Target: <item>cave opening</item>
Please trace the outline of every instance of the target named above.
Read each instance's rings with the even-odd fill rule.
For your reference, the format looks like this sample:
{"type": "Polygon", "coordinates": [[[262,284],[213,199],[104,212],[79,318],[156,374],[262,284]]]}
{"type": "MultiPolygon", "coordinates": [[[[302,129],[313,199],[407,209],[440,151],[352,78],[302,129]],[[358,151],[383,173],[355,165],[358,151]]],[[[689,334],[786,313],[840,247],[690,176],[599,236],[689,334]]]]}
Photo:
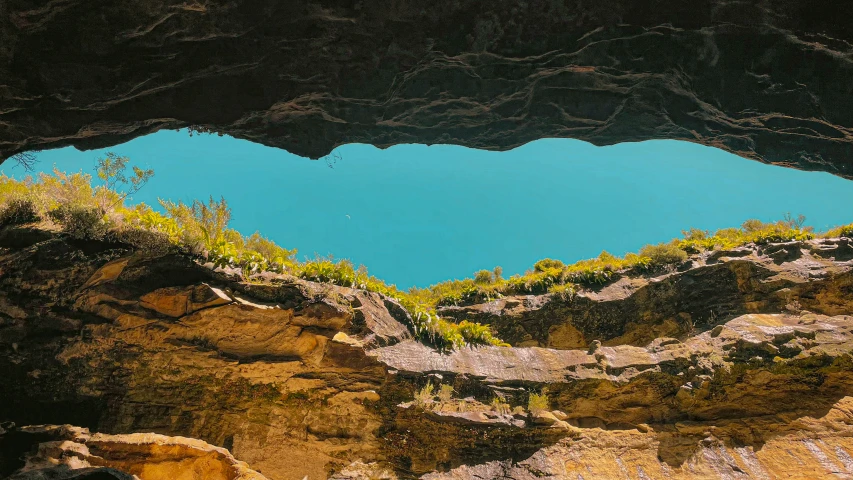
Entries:
{"type": "Polygon", "coordinates": [[[598,256],[603,250],[620,257],[645,245],[668,241],[693,228],[707,231],[740,226],[745,220],[777,221],[787,214],[806,216],[806,223],[821,231],[851,222],[853,194],[849,181],[823,172],[807,172],[750,161],[724,151],[699,144],[668,140],[634,142],[602,147],[571,139],[540,139],[509,151],[496,152],[451,145],[403,144],[384,149],[362,144],[347,144],[315,162],[276,148],[206,132],[186,129],[178,131],[162,131],[102,150],[80,151],[71,147],[34,153],[39,161],[32,172],[9,161],[4,169],[18,179],[35,172],[61,171],[92,173],[95,159],[112,151],[155,173],[149,184],[129,198],[129,203],[143,202],[161,211],[158,199],[181,201],[224,197],[232,210],[231,227],[247,236],[257,231],[286,248],[297,249],[301,260],[328,256],[367,266],[372,274],[401,288],[424,287],[446,280],[470,277],[476,272],[500,266],[504,277],[525,273],[539,259],[554,258],[569,263],[598,256]]]}

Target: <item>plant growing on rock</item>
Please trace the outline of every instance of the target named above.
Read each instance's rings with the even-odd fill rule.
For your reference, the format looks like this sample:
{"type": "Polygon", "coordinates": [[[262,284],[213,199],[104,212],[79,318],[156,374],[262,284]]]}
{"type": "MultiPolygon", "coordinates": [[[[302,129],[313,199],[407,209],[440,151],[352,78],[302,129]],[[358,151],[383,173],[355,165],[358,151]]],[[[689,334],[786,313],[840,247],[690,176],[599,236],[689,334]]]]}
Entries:
{"type": "Polygon", "coordinates": [[[177,222],[172,218],[166,216],[152,209],[144,203],[140,203],[132,208],[125,211],[124,219],[128,226],[146,230],[162,234],[166,237],[173,243],[179,243],[181,231],[177,222]]]}
{"type": "Polygon", "coordinates": [[[330,283],[341,286],[350,287],[354,285],[356,281],[356,269],[351,261],[345,259],[336,261],[331,257],[326,258],[318,257],[316,259],[306,262],[299,267],[299,276],[304,279],[321,283],[330,283]]]}
{"type": "Polygon", "coordinates": [[[92,176],[81,172],[68,174],[54,168],[53,173],[49,174],[43,172],[38,175],[38,180],[32,184],[32,194],[40,210],[46,213],[62,205],[93,208],[98,207],[95,198],[95,191],[92,185],[92,176]]]}
{"type": "Polygon", "coordinates": [[[672,242],[670,243],[644,246],[639,252],[639,256],[649,258],[651,266],[658,267],[663,267],[684,262],[688,257],[687,252],[678,247],[677,243],[672,242]]]}
{"type": "MultiPolygon", "coordinates": [[[[467,321],[455,322],[440,317],[438,307],[488,301],[510,295],[536,295],[550,293],[555,297],[570,301],[582,289],[606,284],[626,274],[650,271],[682,262],[691,254],[719,248],[731,248],[750,243],[766,243],[807,240],[814,237],[812,230],[804,225],[805,217],[788,215],[773,224],[750,219],[739,228],[722,229],[712,233],[695,228],[685,231],[682,239],[644,247],[637,253],[628,253],[622,258],[603,251],[598,257],[567,264],[555,259],[542,259],[524,274],[504,278],[502,268],[478,271],[470,278],[438,283],[427,288],[413,288],[405,292],[368,274],[366,268],[345,260],[318,258],[299,263],[296,259],[296,250],[285,249],[256,233],[247,237],[228,227],[232,212],[225,200],[193,201],[190,205],[161,200],[162,213],[144,204],[126,207],[123,202],[147,182],[154,172],[134,168],[131,174],[125,173],[130,160],[111,153],[98,161],[98,175],[104,184],[93,188],[91,175],[58,171],[18,180],[0,174],[0,224],[49,218],[71,235],[80,238],[109,238],[154,251],[173,251],[172,247],[198,255],[218,267],[237,267],[253,281],[267,281],[254,274],[262,272],[288,273],[311,281],[376,292],[396,301],[408,314],[410,329],[417,340],[444,351],[479,345],[507,345],[496,337],[489,326],[467,321]]],[[[831,230],[826,236],[853,236],[852,224],[831,230]]]]}
{"type": "Polygon", "coordinates": [[[7,225],[15,225],[35,222],[40,219],[38,212],[34,203],[30,198],[15,198],[10,200],[4,205],[0,205],[0,226],[7,225]]]}
{"type": "Polygon", "coordinates": [[[496,395],[492,400],[490,404],[491,408],[500,415],[509,415],[511,412],[511,408],[509,404],[505,402],[502,398],[496,395]]]}
{"type": "Polygon", "coordinates": [[[479,284],[492,284],[492,272],[488,270],[481,270],[475,273],[474,279],[474,283],[479,284]]]}
{"type": "Polygon", "coordinates": [[[281,247],[271,240],[261,236],[258,231],[245,239],[245,248],[256,253],[268,261],[267,269],[279,273],[295,269],[296,264],[295,257],[297,250],[289,250],[281,247]]]}
{"type": "Polygon", "coordinates": [[[762,244],[809,240],[814,237],[810,228],[803,228],[805,217],[800,215],[795,219],[790,214],[786,214],[785,219],[774,223],[764,223],[757,220],[747,220],[742,226],[741,230],[745,233],[748,240],[757,244],[762,244]]]}
{"type": "Polygon", "coordinates": [[[83,206],[63,204],[48,213],[49,218],[62,227],[63,232],[69,234],[72,238],[100,240],[104,237],[111,227],[111,225],[108,220],[99,209],[83,206]]]}
{"type": "Polygon", "coordinates": [[[834,228],[828,231],[821,236],[828,238],[836,237],[840,237],[853,238],[853,224],[846,225],[834,228]]]}
{"type": "Polygon", "coordinates": [[[548,292],[556,296],[565,301],[568,301],[573,299],[576,293],[575,285],[569,284],[564,284],[562,285],[555,285],[549,288],[548,292]]]}
{"type": "Polygon", "coordinates": [[[223,239],[219,239],[207,249],[207,258],[216,267],[223,268],[237,263],[238,255],[239,254],[237,248],[233,243],[223,239]]]}
{"type": "Polygon", "coordinates": [[[195,199],[190,206],[180,202],[176,203],[169,201],[160,200],[160,204],[170,218],[176,222],[181,232],[181,242],[196,250],[211,250],[216,246],[221,246],[222,241],[226,241],[226,230],[231,217],[231,210],[224,198],[217,201],[211,196],[207,203],[195,199]]]}
{"type": "Polygon", "coordinates": [[[544,391],[539,393],[530,393],[528,400],[528,410],[531,414],[535,415],[542,412],[549,410],[549,403],[547,395],[544,391]]]}
{"type": "Polygon", "coordinates": [[[413,402],[416,407],[425,408],[433,402],[434,394],[434,386],[431,381],[428,381],[426,385],[415,393],[413,402]]]}
{"type": "Polygon", "coordinates": [[[136,166],[132,166],[132,173],[129,177],[125,172],[130,159],[108,151],[105,157],[96,159],[96,171],[98,178],[105,183],[96,189],[95,194],[101,213],[105,214],[110,210],[122,204],[127,197],[136,193],[147,183],[154,174],[153,169],[144,170],[136,166]]]}
{"type": "Polygon", "coordinates": [[[449,403],[452,398],[454,391],[452,385],[442,384],[439,390],[437,395],[440,402],[443,404],[449,403]]]}

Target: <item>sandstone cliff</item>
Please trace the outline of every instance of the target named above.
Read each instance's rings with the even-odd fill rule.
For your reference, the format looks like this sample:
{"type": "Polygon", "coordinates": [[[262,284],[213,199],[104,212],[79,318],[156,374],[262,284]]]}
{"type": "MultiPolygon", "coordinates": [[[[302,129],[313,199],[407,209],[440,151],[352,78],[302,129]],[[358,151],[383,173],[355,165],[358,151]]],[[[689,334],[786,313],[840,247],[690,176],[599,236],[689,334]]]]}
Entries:
{"type": "Polygon", "coordinates": [[[406,310],[378,294],[275,275],[247,282],[232,271],[209,269],[184,254],[140,252],[120,243],[74,240],[42,229],[6,227],[0,233],[0,421],[6,421],[0,434],[0,476],[19,478],[209,478],[290,480],[334,478],[813,478],[853,475],[853,318],[851,314],[853,255],[850,239],[825,239],[696,255],[677,270],[656,276],[624,277],[568,300],[553,295],[502,298],[490,303],[447,307],[444,314],[490,322],[514,347],[480,347],[440,353],[412,339],[406,310]],[[445,394],[419,395],[427,384],[446,387],[445,394]],[[532,409],[531,393],[545,393],[546,404],[532,409]]]}

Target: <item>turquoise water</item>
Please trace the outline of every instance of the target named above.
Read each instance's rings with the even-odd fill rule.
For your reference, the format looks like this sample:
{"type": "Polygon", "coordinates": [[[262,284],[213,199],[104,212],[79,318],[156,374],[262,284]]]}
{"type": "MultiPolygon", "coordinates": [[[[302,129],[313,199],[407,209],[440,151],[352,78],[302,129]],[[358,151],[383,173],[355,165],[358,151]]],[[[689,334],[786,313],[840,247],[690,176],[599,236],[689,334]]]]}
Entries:
{"type": "MultiPolygon", "coordinates": [[[[164,131],[107,149],[132,158],[132,163],[156,170],[153,180],[132,199],[156,205],[157,197],[185,201],[223,195],[233,208],[232,227],[248,235],[257,230],[288,248],[299,248],[300,257],[331,254],[368,266],[371,273],[403,288],[470,276],[475,270],[502,265],[506,276],[524,271],[540,258],[553,257],[569,262],[598,255],[603,248],[618,256],[646,244],[669,240],[690,226],[709,230],[738,225],[746,219],[777,220],[787,212],[807,215],[807,223],[821,229],[853,221],[853,183],[827,174],[797,171],[746,160],[719,150],[685,142],[653,141],[598,147],[576,140],[544,139],[507,152],[489,152],[454,146],[399,145],[385,150],[357,144],[337,148],[338,161],[310,161],[284,151],[226,137],[207,135],[189,137],[186,132],[164,131]]],[[[40,170],[92,171],[94,160],[105,150],[82,152],[69,148],[40,152],[40,170]]],[[[6,172],[21,177],[21,170],[3,164],[6,172]]]]}

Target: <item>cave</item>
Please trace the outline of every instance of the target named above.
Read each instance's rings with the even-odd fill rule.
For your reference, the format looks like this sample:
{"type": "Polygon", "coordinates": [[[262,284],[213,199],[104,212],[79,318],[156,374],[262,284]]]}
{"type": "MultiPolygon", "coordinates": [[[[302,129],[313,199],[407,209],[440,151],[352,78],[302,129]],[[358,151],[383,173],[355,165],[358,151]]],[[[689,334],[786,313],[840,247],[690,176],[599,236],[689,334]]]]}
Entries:
{"type": "MultiPolygon", "coordinates": [[[[816,231],[791,213],[773,224],[754,219],[713,232],[691,227],[670,241],[568,263],[544,257],[523,273],[500,267],[422,287],[385,283],[348,259],[319,257],[302,261],[269,238],[228,227],[231,213],[224,199],[184,204],[131,198],[153,175],[113,152],[97,160],[96,176],[32,170],[35,158],[65,149],[100,150],[152,135],[204,135],[208,153],[224,148],[217,138],[254,142],[281,154],[279,166],[299,155],[335,166],[341,147],[393,150],[411,145],[438,150],[448,175],[464,170],[444,148],[468,147],[507,154],[551,139],[575,139],[600,147],[660,140],[689,141],[760,163],[739,162],[740,189],[763,196],[747,167],[785,167],[814,173],[809,182],[778,183],[778,195],[828,197],[841,204],[853,172],[853,3],[836,0],[451,0],[431,3],[411,0],[1,0],[0,5],[0,164],[24,169],[18,178],[0,171],[0,474],[14,480],[95,478],[268,480],[666,478],[824,478],[853,475],[853,223],[816,231]]],[[[293,219],[270,207],[287,184],[236,154],[225,167],[204,156],[200,141],[193,152],[211,176],[185,170],[171,177],[181,195],[213,177],[264,199],[260,213],[281,225],[293,219]]],[[[557,184],[509,172],[506,185],[524,183],[531,188],[521,211],[493,216],[493,241],[506,226],[546,236],[526,209],[542,208],[535,191],[571,188],[554,169],[529,159],[520,168],[537,168],[557,184]]],[[[351,186],[306,174],[294,207],[318,224],[325,204],[305,214],[319,195],[351,186]]],[[[339,200],[334,234],[352,244],[352,222],[368,208],[349,197],[339,200]]],[[[683,188],[670,204],[724,196],[716,185],[694,182],[672,169],[683,188]]],[[[592,217],[569,216],[579,205],[605,217],[597,191],[585,199],[552,203],[579,225],[592,217]]],[[[648,196],[611,201],[621,217],[644,217],[618,203],[647,201],[663,183],[651,185],[648,196]]],[[[658,222],[651,216],[615,226],[613,236],[658,222]]],[[[446,207],[472,217],[498,202],[446,207]]],[[[376,202],[405,211],[402,195],[376,202]]],[[[427,194],[452,186],[434,175],[427,194]]],[[[369,246],[379,250],[388,239],[377,233],[369,246]]],[[[493,181],[487,194],[510,196],[493,181]]],[[[568,179],[592,184],[596,175],[568,179]]],[[[362,190],[391,190],[379,182],[362,190]]]]}
{"type": "Polygon", "coordinates": [[[161,129],[191,126],[286,149],[316,159],[345,143],[365,143],[383,147],[401,143],[456,144],[486,149],[508,149],[542,137],[577,138],[601,145],[652,139],[680,139],[717,147],[754,160],[853,178],[853,62],[852,5],[834,0],[777,0],[758,2],[655,0],[602,2],[537,0],[458,0],[429,6],[411,0],[245,1],[42,2],[7,0],[0,7],[0,159],[22,152],[72,145],[85,149],[110,146],[161,129]]]}

